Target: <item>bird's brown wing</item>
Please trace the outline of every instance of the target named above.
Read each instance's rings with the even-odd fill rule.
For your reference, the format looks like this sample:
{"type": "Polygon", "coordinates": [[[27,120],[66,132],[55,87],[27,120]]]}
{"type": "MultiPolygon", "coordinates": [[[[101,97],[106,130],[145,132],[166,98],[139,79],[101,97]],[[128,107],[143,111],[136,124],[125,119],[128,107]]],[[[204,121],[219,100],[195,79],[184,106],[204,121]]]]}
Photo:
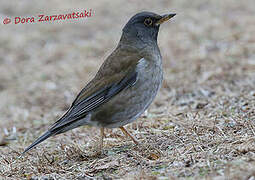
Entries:
{"type": "Polygon", "coordinates": [[[118,47],[107,59],[101,67],[94,79],[80,92],[76,98],[67,112],[57,121],[50,127],[50,131],[56,131],[83,118],[90,112],[97,108],[104,103],[110,100],[114,96],[119,93],[124,89],[130,86],[135,83],[137,76],[135,69],[137,64],[141,57],[134,53],[130,53],[124,52],[118,47]],[[119,58],[123,58],[120,60],[119,58]]]}
{"type": "Polygon", "coordinates": [[[59,129],[75,122],[85,117],[88,113],[92,111],[104,103],[108,101],[114,96],[122,91],[122,90],[131,86],[136,82],[137,76],[137,72],[133,71],[134,72],[129,73],[123,78],[119,81],[111,82],[111,84],[108,84],[103,86],[98,90],[91,95],[78,102],[74,104],[73,105],[65,115],[55,123],[53,125],[50,129],[52,131],[59,129]]]}

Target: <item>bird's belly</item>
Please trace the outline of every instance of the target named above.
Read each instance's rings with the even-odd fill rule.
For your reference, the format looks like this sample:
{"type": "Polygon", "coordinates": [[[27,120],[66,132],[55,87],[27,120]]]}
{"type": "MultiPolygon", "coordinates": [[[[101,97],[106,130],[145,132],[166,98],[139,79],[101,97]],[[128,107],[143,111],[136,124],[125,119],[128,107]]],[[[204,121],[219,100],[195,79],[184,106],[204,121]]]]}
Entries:
{"type": "Polygon", "coordinates": [[[100,108],[96,111],[92,113],[91,122],[97,122],[96,125],[105,127],[112,128],[123,126],[133,121],[139,117],[148,107],[151,103],[155,97],[160,87],[163,77],[161,64],[160,66],[156,65],[147,64],[147,61],[143,61],[138,64],[137,69],[138,74],[136,83],[132,86],[123,90],[100,108]]]}

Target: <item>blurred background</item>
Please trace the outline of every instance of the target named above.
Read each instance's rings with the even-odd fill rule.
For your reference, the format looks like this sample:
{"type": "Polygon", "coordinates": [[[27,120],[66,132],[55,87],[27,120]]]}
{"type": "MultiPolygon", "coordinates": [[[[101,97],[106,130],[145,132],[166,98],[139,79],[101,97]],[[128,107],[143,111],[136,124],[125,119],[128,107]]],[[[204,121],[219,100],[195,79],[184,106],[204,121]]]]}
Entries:
{"type": "MultiPolygon", "coordinates": [[[[121,35],[121,30],[130,17],[141,11],[150,11],[160,14],[172,12],[178,13],[171,21],[162,25],[159,34],[158,43],[163,57],[164,71],[164,80],[163,85],[156,99],[139,123],[141,124],[140,132],[147,132],[147,135],[135,135],[162,150],[161,155],[167,159],[176,158],[174,148],[179,149],[178,158],[170,162],[160,159],[157,164],[163,164],[164,170],[154,174],[150,174],[152,167],[125,164],[130,169],[126,171],[117,170],[115,177],[128,174],[132,177],[131,171],[136,172],[140,175],[175,177],[198,176],[202,175],[225,176],[225,168],[229,167],[229,176],[237,176],[232,167],[226,165],[233,160],[245,157],[248,152],[255,150],[254,141],[248,138],[254,138],[255,102],[255,0],[242,1],[230,0],[192,0],[162,0],[154,1],[114,0],[86,1],[80,0],[72,1],[62,0],[42,1],[16,0],[8,1],[0,0],[0,129],[0,136],[4,145],[7,140],[10,148],[0,146],[0,152],[11,158],[15,156],[14,149],[20,152],[39,135],[66,110],[84,85],[92,79],[103,61],[116,46],[121,35]],[[34,16],[37,20],[39,14],[51,15],[77,12],[92,9],[92,17],[62,21],[14,24],[14,17],[29,17],[34,16]],[[232,143],[236,141],[242,146],[250,140],[250,146],[243,155],[239,145],[234,153],[232,143]],[[206,165],[211,150],[215,150],[216,154],[212,155],[213,163],[217,160],[224,160],[220,165],[210,166],[206,165]],[[195,166],[185,165],[187,158],[193,155],[197,157],[197,161],[189,162],[195,166]],[[189,145],[200,147],[205,146],[204,150],[188,150],[189,145]],[[13,21],[8,24],[2,23],[7,16],[13,21]],[[182,144],[175,135],[183,139],[182,144]],[[200,156],[197,152],[207,152],[200,156]],[[192,127],[196,127],[200,132],[195,131],[192,127]],[[226,146],[225,139],[230,141],[226,146]],[[142,175],[140,168],[145,169],[142,175]],[[216,149],[220,146],[220,153],[216,149]]],[[[93,139],[98,133],[92,133],[91,129],[85,127],[73,132],[80,132],[81,136],[70,140],[85,144],[89,139],[93,139]]],[[[20,169],[15,172],[5,166],[3,161],[3,168],[0,172],[15,177],[22,177],[20,169]]],[[[242,167],[246,163],[255,170],[254,161],[249,162],[244,160],[242,167]]],[[[54,152],[54,143],[59,142],[55,139],[50,142],[51,152],[54,152]]],[[[255,171],[238,169],[243,172],[249,172],[254,173],[255,171]]],[[[51,174],[51,172],[42,171],[38,174],[51,174]]],[[[130,125],[130,131],[138,128],[130,125]]],[[[39,171],[29,169],[35,175],[39,171]]],[[[26,160],[18,162],[26,164],[26,160]]],[[[120,132],[113,130],[112,134],[120,132]]],[[[249,158],[255,155],[248,154],[249,158]]]]}

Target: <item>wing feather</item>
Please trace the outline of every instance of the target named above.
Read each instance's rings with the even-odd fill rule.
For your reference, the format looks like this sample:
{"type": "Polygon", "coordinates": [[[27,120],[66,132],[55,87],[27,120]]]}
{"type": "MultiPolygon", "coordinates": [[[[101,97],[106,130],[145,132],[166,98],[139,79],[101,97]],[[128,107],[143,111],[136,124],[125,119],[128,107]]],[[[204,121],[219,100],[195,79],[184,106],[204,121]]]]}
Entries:
{"type": "Polygon", "coordinates": [[[114,83],[107,87],[101,89],[90,96],[84,99],[78,103],[73,105],[64,117],[58,121],[52,126],[50,130],[55,130],[63,127],[78,120],[79,120],[87,115],[87,114],[95,109],[104,103],[110,100],[111,98],[119,93],[126,88],[133,86],[137,79],[137,72],[135,72],[135,71],[130,73],[121,80],[121,81],[114,83]]]}

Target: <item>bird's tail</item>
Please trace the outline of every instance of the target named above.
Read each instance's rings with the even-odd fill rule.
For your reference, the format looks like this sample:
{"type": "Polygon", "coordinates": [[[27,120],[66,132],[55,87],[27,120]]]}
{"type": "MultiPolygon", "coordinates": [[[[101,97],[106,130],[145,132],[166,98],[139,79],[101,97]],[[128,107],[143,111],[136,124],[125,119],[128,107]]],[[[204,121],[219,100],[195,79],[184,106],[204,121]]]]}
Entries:
{"type": "Polygon", "coordinates": [[[26,152],[30,150],[37,145],[51,136],[55,135],[57,133],[50,132],[52,131],[48,131],[46,132],[35,141],[29,146],[26,148],[22,154],[22,155],[26,153],[26,152]]]}

